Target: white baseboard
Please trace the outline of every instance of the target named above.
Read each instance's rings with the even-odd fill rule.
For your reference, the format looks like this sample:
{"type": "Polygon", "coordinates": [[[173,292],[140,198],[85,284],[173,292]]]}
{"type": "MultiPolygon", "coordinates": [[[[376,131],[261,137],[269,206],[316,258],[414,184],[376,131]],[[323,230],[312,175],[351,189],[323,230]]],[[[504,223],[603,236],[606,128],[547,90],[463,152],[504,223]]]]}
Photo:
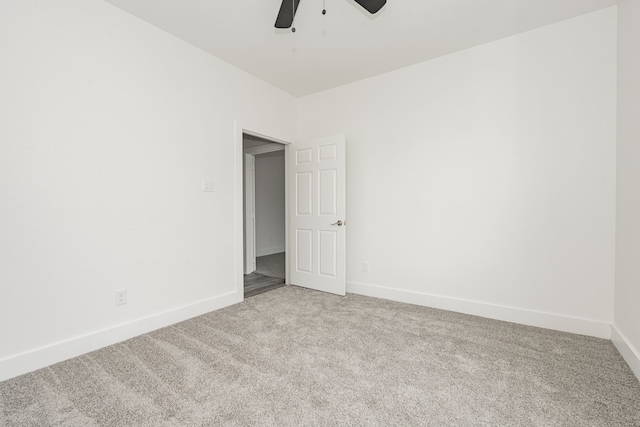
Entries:
{"type": "Polygon", "coordinates": [[[243,300],[242,292],[233,291],[233,292],[185,306],[115,326],[111,328],[97,331],[23,353],[0,360],[0,381],[2,381],[93,351],[134,337],[167,326],[240,302],[243,300]]]}
{"type": "Polygon", "coordinates": [[[640,351],[633,346],[626,337],[626,336],[617,329],[615,325],[612,325],[611,330],[611,339],[613,343],[636,376],[640,381],[640,351]]]}
{"type": "Polygon", "coordinates": [[[368,284],[353,282],[347,282],[347,292],[368,296],[451,311],[526,325],[590,336],[607,339],[611,339],[611,324],[604,322],[523,309],[443,296],[429,294],[368,284]]]}
{"type": "MultiPolygon", "coordinates": [[[[435,295],[354,282],[347,282],[347,292],[468,314],[527,325],[608,339],[611,339],[638,378],[640,379],[640,354],[619,331],[608,323],[553,314],[435,295]]],[[[15,377],[131,338],[167,326],[222,308],[241,302],[242,294],[235,291],[224,295],[133,321],[50,345],[0,360],[0,382],[15,377]]]]}
{"type": "Polygon", "coordinates": [[[262,248],[256,249],[256,255],[257,257],[270,255],[280,253],[282,253],[286,251],[286,247],[284,246],[278,246],[276,247],[262,248]]]}

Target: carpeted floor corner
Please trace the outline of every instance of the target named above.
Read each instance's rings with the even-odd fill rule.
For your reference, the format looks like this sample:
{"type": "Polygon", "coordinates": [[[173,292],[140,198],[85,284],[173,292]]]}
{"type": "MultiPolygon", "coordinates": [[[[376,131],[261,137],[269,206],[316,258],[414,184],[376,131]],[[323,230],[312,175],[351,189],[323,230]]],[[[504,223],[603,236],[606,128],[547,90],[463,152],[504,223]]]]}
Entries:
{"type": "Polygon", "coordinates": [[[247,299],[243,303],[211,313],[0,383],[0,425],[5,426],[228,426],[377,425],[482,426],[640,426],[640,384],[610,341],[541,329],[355,295],[341,297],[288,286],[247,299]]]}

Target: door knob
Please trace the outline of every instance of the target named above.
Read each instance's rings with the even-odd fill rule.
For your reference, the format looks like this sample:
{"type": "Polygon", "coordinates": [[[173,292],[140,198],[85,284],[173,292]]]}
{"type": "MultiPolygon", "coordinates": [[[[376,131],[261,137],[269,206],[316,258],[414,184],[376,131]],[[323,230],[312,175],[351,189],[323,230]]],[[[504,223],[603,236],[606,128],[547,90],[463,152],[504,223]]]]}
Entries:
{"type": "Polygon", "coordinates": [[[343,226],[344,224],[345,223],[341,220],[339,220],[335,223],[331,224],[332,225],[343,226]]]}

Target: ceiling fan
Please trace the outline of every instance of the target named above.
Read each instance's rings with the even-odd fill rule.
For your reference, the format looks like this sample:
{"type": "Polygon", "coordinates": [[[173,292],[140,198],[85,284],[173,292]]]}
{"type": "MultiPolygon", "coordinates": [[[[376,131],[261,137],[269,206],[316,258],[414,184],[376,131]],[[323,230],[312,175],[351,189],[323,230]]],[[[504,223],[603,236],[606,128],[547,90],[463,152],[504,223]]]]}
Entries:
{"type": "MultiPolygon", "coordinates": [[[[278,28],[292,28],[292,31],[295,32],[295,27],[292,27],[295,14],[297,10],[300,0],[283,0],[276,20],[275,27],[278,28]]],[[[373,15],[376,13],[386,4],[386,0],[353,0],[373,15]]],[[[326,15],[326,9],[321,12],[326,15]]]]}

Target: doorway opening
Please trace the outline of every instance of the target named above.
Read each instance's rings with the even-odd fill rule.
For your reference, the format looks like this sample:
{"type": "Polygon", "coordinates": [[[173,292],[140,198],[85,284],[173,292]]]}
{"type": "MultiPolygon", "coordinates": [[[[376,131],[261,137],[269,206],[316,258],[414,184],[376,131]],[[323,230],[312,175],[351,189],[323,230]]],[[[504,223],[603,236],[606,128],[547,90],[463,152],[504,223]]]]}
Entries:
{"type": "Polygon", "coordinates": [[[259,136],[242,133],[243,149],[243,198],[244,202],[243,221],[244,243],[243,247],[244,297],[249,297],[284,286],[286,282],[286,170],[285,145],[259,136]]]}

